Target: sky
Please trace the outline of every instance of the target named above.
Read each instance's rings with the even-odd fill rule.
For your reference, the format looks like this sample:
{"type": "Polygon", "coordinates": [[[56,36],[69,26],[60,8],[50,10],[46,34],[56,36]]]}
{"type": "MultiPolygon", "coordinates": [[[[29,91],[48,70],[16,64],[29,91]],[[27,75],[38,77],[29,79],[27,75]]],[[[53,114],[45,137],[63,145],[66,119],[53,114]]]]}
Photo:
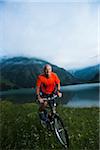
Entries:
{"type": "Polygon", "coordinates": [[[91,0],[91,1],[87,0],[83,1],[76,1],[74,0],[69,2],[65,0],[62,1],[58,0],[53,1],[47,0],[38,0],[37,2],[30,0],[29,1],[25,0],[5,0],[0,2],[0,56],[10,56],[8,57],[16,56],[20,56],[35,57],[43,59],[48,61],[54,64],[67,69],[79,68],[96,64],[99,62],[99,55],[100,33],[99,29],[100,23],[100,6],[99,1],[95,0],[95,1],[91,0]]]}

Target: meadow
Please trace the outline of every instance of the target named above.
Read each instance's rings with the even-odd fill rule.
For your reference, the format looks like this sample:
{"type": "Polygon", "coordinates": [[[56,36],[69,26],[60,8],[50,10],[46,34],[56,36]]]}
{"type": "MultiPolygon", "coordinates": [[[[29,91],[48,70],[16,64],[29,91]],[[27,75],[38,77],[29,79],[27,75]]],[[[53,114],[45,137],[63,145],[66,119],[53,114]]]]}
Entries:
{"type": "MultiPolygon", "coordinates": [[[[62,146],[56,138],[57,137],[53,134],[49,135],[48,131],[47,130],[42,128],[39,121],[38,110],[38,106],[36,103],[16,104],[13,103],[8,101],[1,101],[0,104],[0,150],[63,150],[62,146]]],[[[74,108],[64,107],[60,104],[57,109],[63,121],[65,126],[68,131],[70,143],[70,147],[69,150],[99,150],[99,109],[98,107],[84,108],[74,108]]]]}

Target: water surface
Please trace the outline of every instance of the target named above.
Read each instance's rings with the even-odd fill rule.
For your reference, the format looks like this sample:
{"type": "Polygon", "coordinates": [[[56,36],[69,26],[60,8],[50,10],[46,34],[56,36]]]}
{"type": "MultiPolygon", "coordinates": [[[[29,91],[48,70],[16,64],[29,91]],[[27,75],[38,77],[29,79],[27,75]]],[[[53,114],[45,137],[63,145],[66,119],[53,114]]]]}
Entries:
{"type": "MultiPolygon", "coordinates": [[[[94,106],[98,107],[99,105],[99,90],[100,84],[96,83],[92,84],[82,84],[66,86],[61,87],[61,89],[63,93],[63,97],[62,97],[60,102],[64,105],[70,107],[90,107],[94,106]]],[[[0,92],[1,100],[8,100],[12,101],[16,103],[20,103],[33,102],[35,101],[35,89],[19,89],[17,90],[12,90],[0,92]]]]}

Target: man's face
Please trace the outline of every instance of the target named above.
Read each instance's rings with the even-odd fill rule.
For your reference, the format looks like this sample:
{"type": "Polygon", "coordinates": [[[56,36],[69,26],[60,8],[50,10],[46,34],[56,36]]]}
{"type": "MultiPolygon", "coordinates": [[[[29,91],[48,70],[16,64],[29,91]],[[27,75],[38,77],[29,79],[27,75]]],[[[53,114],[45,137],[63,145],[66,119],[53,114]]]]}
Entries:
{"type": "Polygon", "coordinates": [[[47,65],[44,71],[44,72],[46,76],[46,77],[50,77],[51,75],[52,70],[51,66],[48,65],[48,67],[47,65]]]}

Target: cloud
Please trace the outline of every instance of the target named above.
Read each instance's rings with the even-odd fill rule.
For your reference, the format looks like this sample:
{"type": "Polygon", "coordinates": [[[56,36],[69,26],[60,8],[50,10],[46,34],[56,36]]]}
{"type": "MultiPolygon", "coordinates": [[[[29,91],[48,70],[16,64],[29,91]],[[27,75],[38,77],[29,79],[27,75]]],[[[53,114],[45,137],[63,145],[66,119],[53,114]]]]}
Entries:
{"type": "Polygon", "coordinates": [[[10,56],[19,55],[40,57],[47,60],[59,65],[63,67],[63,66],[75,64],[77,67],[79,62],[83,59],[88,59],[89,57],[97,55],[98,39],[98,4],[93,5],[93,4],[84,3],[84,5],[80,3],[24,3],[6,3],[1,6],[0,15],[0,20],[2,20],[0,24],[0,46],[3,52],[10,56]]]}
{"type": "Polygon", "coordinates": [[[63,3],[61,2],[66,3],[99,3],[99,0],[3,0],[3,2],[26,2],[30,3],[34,2],[39,3],[45,3],[43,2],[48,3],[63,3]]]}

